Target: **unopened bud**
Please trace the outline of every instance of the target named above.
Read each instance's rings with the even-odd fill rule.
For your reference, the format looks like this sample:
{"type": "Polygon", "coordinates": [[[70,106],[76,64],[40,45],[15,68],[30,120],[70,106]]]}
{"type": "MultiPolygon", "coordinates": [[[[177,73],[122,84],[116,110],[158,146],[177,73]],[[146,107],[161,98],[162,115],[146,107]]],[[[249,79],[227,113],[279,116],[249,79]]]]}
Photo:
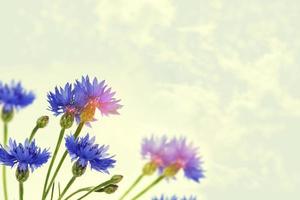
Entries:
{"type": "Polygon", "coordinates": [[[49,121],[49,117],[47,116],[42,116],[39,118],[38,119],[36,123],[38,128],[42,128],[46,127],[49,121]]]}
{"type": "Polygon", "coordinates": [[[29,171],[28,169],[26,170],[21,170],[17,169],[16,172],[15,176],[16,174],[16,179],[20,182],[24,182],[28,179],[29,175],[29,171]]]}
{"type": "Polygon", "coordinates": [[[13,109],[11,108],[9,108],[9,109],[4,106],[2,110],[1,117],[4,122],[9,122],[13,119],[14,113],[13,109]]]}
{"type": "Polygon", "coordinates": [[[107,194],[111,194],[115,192],[116,190],[117,192],[118,186],[119,185],[111,184],[107,186],[106,186],[103,188],[97,190],[94,192],[105,192],[107,194]]]}
{"type": "Polygon", "coordinates": [[[83,175],[85,173],[86,169],[87,166],[82,166],[77,162],[75,162],[72,168],[72,172],[74,176],[79,177],[83,175]]]}
{"type": "Polygon", "coordinates": [[[146,175],[150,176],[151,175],[157,170],[157,164],[156,164],[153,162],[148,162],[150,163],[146,163],[143,168],[143,174],[146,175]]]}
{"type": "Polygon", "coordinates": [[[121,182],[121,181],[123,178],[123,176],[121,175],[114,175],[114,177],[113,175],[111,179],[112,183],[114,183],[115,184],[121,182]]]}
{"type": "Polygon", "coordinates": [[[60,123],[61,127],[65,129],[67,129],[71,127],[73,125],[74,121],[74,115],[69,113],[65,113],[61,118],[60,123]]]}

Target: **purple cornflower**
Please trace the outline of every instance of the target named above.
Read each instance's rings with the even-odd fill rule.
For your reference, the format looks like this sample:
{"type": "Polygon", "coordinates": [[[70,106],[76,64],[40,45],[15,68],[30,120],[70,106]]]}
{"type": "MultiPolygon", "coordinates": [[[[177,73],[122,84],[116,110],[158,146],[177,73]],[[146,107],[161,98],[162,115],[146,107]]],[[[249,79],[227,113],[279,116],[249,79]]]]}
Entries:
{"type": "Polygon", "coordinates": [[[107,87],[104,80],[100,82],[95,77],[92,82],[90,80],[88,76],[82,78],[81,82],[77,80],[75,86],[75,93],[74,97],[76,103],[79,107],[83,108],[80,115],[80,121],[88,122],[95,121],[94,116],[96,108],[104,115],[115,114],[119,114],[118,111],[122,106],[119,104],[120,100],[114,98],[115,92],[110,91],[112,89],[107,87]]]}
{"type": "Polygon", "coordinates": [[[59,87],[55,87],[55,91],[53,92],[49,92],[47,96],[49,104],[50,104],[48,109],[53,112],[55,116],[66,113],[74,115],[79,112],[80,109],[74,100],[74,89],[72,88],[72,84],[68,83],[63,87],[65,88],[59,87]]]}
{"type": "Polygon", "coordinates": [[[183,169],[184,173],[186,177],[193,180],[197,182],[199,182],[200,179],[204,177],[203,170],[201,166],[202,163],[199,156],[197,154],[197,148],[193,147],[193,145],[187,143],[185,138],[173,138],[168,144],[167,149],[166,147],[167,155],[167,159],[168,159],[167,163],[174,167],[178,170],[183,169]]]}
{"type": "Polygon", "coordinates": [[[168,165],[168,163],[166,163],[168,159],[167,158],[168,155],[166,153],[167,139],[165,136],[159,137],[155,137],[153,136],[149,138],[144,138],[142,143],[141,152],[142,156],[146,159],[147,159],[151,160],[149,161],[155,164],[159,167],[162,167],[168,165]]]}
{"type": "Polygon", "coordinates": [[[13,109],[16,109],[23,108],[29,105],[34,101],[35,97],[35,96],[32,91],[27,92],[22,86],[20,82],[16,83],[13,80],[10,85],[8,84],[4,84],[0,82],[0,104],[3,104],[3,111],[8,113],[13,111],[13,109]]]}
{"type": "Polygon", "coordinates": [[[195,200],[198,199],[194,196],[186,197],[185,196],[180,198],[174,195],[171,197],[167,197],[163,195],[159,196],[161,197],[155,197],[151,199],[154,200],[195,200]]]}
{"type": "Polygon", "coordinates": [[[19,171],[28,171],[29,166],[30,167],[32,172],[33,171],[47,162],[50,156],[50,154],[47,149],[42,150],[41,148],[37,147],[35,141],[30,142],[27,138],[24,143],[25,144],[19,143],[19,144],[14,140],[10,139],[9,141],[9,145],[7,149],[0,145],[0,163],[4,165],[12,167],[16,165],[17,165],[18,172],[19,171]]]}
{"type": "Polygon", "coordinates": [[[68,151],[72,159],[72,160],[76,160],[76,163],[83,168],[87,168],[85,167],[90,163],[91,168],[101,172],[109,173],[108,170],[109,168],[113,168],[116,161],[107,153],[109,147],[107,146],[99,146],[98,144],[94,144],[95,140],[95,137],[90,138],[88,133],[85,137],[77,138],[75,139],[73,135],[67,136],[65,139],[65,144],[68,151]]]}

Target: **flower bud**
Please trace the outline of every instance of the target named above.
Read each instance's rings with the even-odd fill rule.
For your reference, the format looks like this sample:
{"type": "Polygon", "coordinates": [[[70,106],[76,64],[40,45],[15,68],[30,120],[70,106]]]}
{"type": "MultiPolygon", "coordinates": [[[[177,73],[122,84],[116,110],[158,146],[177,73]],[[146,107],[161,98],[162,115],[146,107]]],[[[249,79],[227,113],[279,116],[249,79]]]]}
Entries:
{"type": "Polygon", "coordinates": [[[103,188],[97,190],[94,192],[105,192],[107,194],[111,194],[115,192],[116,190],[117,192],[118,186],[119,185],[111,184],[107,186],[106,186],[103,188]]]}
{"type": "Polygon", "coordinates": [[[121,175],[114,175],[114,177],[113,175],[111,179],[112,183],[114,183],[115,184],[121,182],[121,181],[123,178],[123,176],[121,175]]]}
{"type": "Polygon", "coordinates": [[[9,122],[13,119],[14,113],[13,109],[8,109],[4,107],[3,106],[1,117],[4,122],[9,122]]]}
{"type": "Polygon", "coordinates": [[[82,166],[77,162],[75,162],[72,168],[72,172],[74,176],[79,177],[83,175],[85,173],[86,169],[87,166],[82,166]]]}
{"type": "Polygon", "coordinates": [[[20,182],[24,182],[28,179],[29,175],[29,171],[28,169],[24,171],[25,170],[21,170],[17,169],[16,172],[15,176],[16,174],[16,179],[20,182]]]}
{"type": "Polygon", "coordinates": [[[36,124],[38,128],[42,128],[46,127],[49,121],[49,117],[47,116],[41,116],[40,119],[39,117],[36,123],[36,124]]]}
{"type": "Polygon", "coordinates": [[[156,164],[153,162],[148,162],[150,163],[146,163],[143,168],[143,174],[146,175],[150,176],[151,175],[157,170],[157,164],[156,164]]]}
{"type": "Polygon", "coordinates": [[[65,113],[61,118],[60,123],[61,127],[65,129],[66,129],[70,128],[73,124],[74,120],[74,115],[70,113],[65,113]]]}
{"type": "Polygon", "coordinates": [[[170,165],[164,169],[163,174],[165,177],[173,177],[177,174],[180,169],[180,166],[177,164],[172,164],[170,165]]]}

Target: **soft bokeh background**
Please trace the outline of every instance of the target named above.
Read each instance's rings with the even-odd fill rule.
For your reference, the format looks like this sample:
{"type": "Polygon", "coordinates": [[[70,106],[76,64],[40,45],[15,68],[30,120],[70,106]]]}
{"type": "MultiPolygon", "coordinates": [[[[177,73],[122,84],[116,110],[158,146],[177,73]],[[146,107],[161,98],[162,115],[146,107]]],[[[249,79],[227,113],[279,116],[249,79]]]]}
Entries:
{"type": "MultiPolygon", "coordinates": [[[[295,200],[300,198],[299,186],[300,182],[299,133],[300,123],[300,43],[299,34],[300,2],[275,0],[229,1],[223,0],[131,0],[27,1],[3,1],[0,8],[0,77],[1,81],[21,80],[26,87],[35,91],[37,98],[34,105],[18,113],[10,127],[10,135],[20,140],[28,136],[35,123],[36,118],[44,114],[52,115],[47,111],[46,93],[57,85],[61,85],[87,74],[103,79],[116,91],[124,106],[120,115],[101,119],[90,128],[85,128],[84,132],[95,134],[99,143],[110,144],[110,151],[116,154],[118,164],[111,174],[120,173],[125,176],[118,193],[107,197],[100,195],[90,196],[89,200],[102,199],[116,199],[139,173],[144,162],[139,157],[141,139],[152,134],[176,136],[185,135],[198,146],[202,155],[207,178],[199,184],[189,181],[179,175],[176,181],[165,182],[145,196],[145,200],[156,194],[196,194],[199,200],[240,200],[265,199],[280,200],[284,199],[295,200]]],[[[53,148],[59,132],[58,118],[52,117],[48,128],[39,131],[37,139],[41,146],[53,148]]],[[[46,168],[45,167],[36,171],[26,183],[26,199],[39,199],[46,168]]],[[[110,177],[89,170],[86,176],[79,179],[72,189],[85,185],[95,184],[110,177]]],[[[71,175],[70,164],[66,164],[58,177],[63,186],[71,175]]],[[[17,187],[14,177],[14,170],[10,170],[10,194],[17,200],[17,187]]],[[[146,179],[144,185],[152,180],[146,179]]]]}

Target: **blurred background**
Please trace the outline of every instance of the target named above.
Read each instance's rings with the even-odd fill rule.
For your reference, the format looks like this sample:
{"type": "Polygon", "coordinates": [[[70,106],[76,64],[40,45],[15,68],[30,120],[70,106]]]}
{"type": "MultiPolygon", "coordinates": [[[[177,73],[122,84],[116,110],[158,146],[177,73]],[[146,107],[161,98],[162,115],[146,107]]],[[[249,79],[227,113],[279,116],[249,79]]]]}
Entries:
{"type": "MultiPolygon", "coordinates": [[[[51,115],[49,127],[38,132],[37,139],[40,146],[53,148],[59,133],[59,118],[55,118],[47,109],[46,94],[56,86],[60,86],[86,75],[103,79],[116,91],[124,106],[120,111],[121,115],[108,117],[96,116],[100,120],[92,124],[93,128],[85,127],[83,131],[97,136],[97,142],[110,145],[110,152],[116,155],[117,167],[112,170],[111,174],[123,174],[125,177],[118,192],[109,196],[93,195],[86,199],[116,199],[139,174],[144,163],[141,159],[140,152],[141,138],[152,135],[185,136],[197,146],[204,162],[203,166],[206,171],[206,178],[199,184],[189,181],[180,174],[175,181],[164,182],[145,196],[145,200],[159,194],[197,195],[199,200],[240,200],[265,199],[280,200],[284,199],[295,200],[300,198],[299,186],[300,182],[299,133],[300,123],[300,56],[300,29],[299,25],[300,9],[300,1],[260,0],[245,1],[205,0],[126,0],[36,1],[3,1],[0,8],[0,80],[6,82],[13,79],[22,81],[25,87],[34,91],[37,97],[33,105],[19,112],[15,117],[9,128],[10,136],[22,140],[29,135],[38,117],[45,114],[51,115]]],[[[32,174],[25,186],[25,199],[39,199],[47,167],[43,167],[32,174]]],[[[82,186],[97,184],[110,176],[88,170],[86,176],[80,178],[70,191],[82,186]]],[[[70,163],[66,163],[58,178],[63,186],[71,176],[70,163]]],[[[11,199],[17,198],[14,170],[9,170],[9,180],[11,199]]],[[[140,188],[153,179],[149,178],[144,180],[140,188]]],[[[68,132],[76,131],[74,126],[68,132]]]]}

